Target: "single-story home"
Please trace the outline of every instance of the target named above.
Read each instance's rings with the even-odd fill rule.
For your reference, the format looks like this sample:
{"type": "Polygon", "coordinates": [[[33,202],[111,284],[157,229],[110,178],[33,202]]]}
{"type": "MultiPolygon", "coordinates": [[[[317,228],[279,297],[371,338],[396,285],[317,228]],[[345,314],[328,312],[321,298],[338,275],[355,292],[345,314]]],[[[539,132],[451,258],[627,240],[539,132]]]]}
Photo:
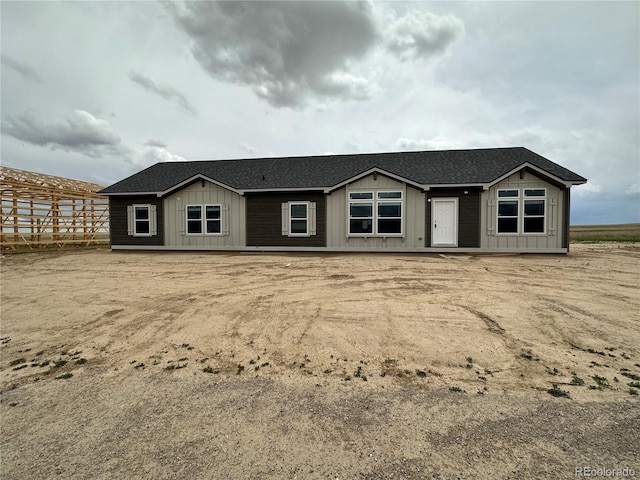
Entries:
{"type": "Polygon", "coordinates": [[[585,178],[525,148],[504,148],[271,158],[157,163],[100,191],[109,197],[111,249],[176,250],[298,251],[438,252],[484,253],[506,252],[567,253],[569,248],[570,186],[587,183],[585,178]]]}

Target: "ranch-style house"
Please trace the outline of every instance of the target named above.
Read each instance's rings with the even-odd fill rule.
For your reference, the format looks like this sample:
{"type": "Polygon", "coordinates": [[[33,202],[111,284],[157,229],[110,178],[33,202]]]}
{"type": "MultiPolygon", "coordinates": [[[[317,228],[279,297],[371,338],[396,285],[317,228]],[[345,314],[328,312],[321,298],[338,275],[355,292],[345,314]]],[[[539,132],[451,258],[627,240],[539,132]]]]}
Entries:
{"type": "Polygon", "coordinates": [[[109,197],[111,249],[176,250],[296,251],[430,252],[490,253],[495,252],[563,253],[569,250],[570,186],[587,183],[585,178],[525,148],[524,147],[480,149],[203,161],[157,163],[100,191],[109,197]]]}

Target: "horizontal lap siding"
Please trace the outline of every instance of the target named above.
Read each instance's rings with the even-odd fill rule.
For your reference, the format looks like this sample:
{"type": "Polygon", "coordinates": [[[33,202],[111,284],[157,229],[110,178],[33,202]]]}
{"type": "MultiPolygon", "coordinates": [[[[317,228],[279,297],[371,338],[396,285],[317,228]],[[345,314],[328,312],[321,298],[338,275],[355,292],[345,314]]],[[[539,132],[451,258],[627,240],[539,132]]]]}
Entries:
{"type": "Polygon", "coordinates": [[[268,193],[246,194],[246,220],[247,246],[280,246],[303,247],[326,247],[326,203],[325,194],[318,192],[297,192],[279,193],[268,193]],[[282,204],[291,201],[316,202],[316,235],[305,237],[290,237],[282,234],[282,204]]]}
{"type": "MultiPolygon", "coordinates": [[[[480,246],[480,217],[481,213],[480,204],[480,191],[476,189],[444,189],[433,189],[428,192],[428,199],[441,198],[458,198],[458,247],[475,248],[480,246]]],[[[431,216],[431,204],[429,203],[425,209],[426,217],[426,246],[431,246],[432,221],[431,216]]]]}
{"type": "Polygon", "coordinates": [[[113,196],[109,197],[110,226],[110,239],[112,245],[164,245],[164,231],[163,208],[162,199],[155,196],[113,196]],[[127,207],[134,204],[150,204],[156,206],[157,222],[157,235],[149,237],[138,237],[128,235],[128,226],[127,207]]]}

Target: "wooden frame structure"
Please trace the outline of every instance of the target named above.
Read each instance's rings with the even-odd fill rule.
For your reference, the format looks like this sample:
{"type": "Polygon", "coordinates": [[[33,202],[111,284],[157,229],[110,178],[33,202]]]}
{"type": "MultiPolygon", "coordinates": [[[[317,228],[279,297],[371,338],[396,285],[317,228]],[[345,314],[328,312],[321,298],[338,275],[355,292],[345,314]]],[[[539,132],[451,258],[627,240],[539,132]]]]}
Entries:
{"type": "Polygon", "coordinates": [[[0,249],[4,252],[28,249],[38,249],[50,247],[63,247],[68,245],[85,246],[109,243],[109,217],[108,198],[95,193],[104,187],[91,183],[0,166],[0,187],[1,221],[0,249]]]}

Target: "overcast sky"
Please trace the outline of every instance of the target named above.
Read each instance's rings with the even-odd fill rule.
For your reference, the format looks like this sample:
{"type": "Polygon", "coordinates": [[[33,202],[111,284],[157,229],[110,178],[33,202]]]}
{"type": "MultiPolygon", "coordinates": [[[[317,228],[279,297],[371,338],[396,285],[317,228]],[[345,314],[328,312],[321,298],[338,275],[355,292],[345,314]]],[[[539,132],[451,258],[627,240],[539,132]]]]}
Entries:
{"type": "Polygon", "coordinates": [[[640,2],[346,2],[221,3],[89,2],[1,2],[1,163],[6,166],[95,182],[106,186],[158,161],[516,146],[524,146],[590,179],[588,184],[573,189],[572,220],[574,224],[640,222],[640,2]]]}

